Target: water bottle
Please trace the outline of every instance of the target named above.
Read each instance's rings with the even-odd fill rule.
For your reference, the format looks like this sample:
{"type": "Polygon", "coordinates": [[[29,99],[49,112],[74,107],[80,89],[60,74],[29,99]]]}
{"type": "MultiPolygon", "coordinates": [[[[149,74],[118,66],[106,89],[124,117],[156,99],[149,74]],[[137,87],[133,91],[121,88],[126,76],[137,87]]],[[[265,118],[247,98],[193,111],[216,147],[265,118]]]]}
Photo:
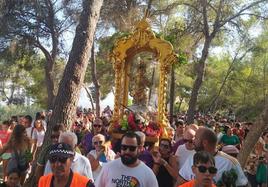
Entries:
{"type": "Polygon", "coordinates": [[[102,153],[99,158],[99,161],[102,162],[107,162],[107,161],[106,157],[104,153],[102,153]]]}

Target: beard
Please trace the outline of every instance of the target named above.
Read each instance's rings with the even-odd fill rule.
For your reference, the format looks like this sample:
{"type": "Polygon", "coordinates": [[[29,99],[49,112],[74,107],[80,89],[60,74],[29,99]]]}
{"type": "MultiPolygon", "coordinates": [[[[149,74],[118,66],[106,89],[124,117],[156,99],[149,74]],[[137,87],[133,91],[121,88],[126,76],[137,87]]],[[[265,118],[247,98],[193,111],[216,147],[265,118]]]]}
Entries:
{"type": "Polygon", "coordinates": [[[196,152],[203,151],[204,151],[204,146],[202,145],[196,145],[195,144],[194,149],[196,152]]]}
{"type": "Polygon", "coordinates": [[[135,163],[137,160],[138,158],[137,154],[136,156],[126,155],[121,155],[121,160],[124,165],[131,165],[135,163]]]}

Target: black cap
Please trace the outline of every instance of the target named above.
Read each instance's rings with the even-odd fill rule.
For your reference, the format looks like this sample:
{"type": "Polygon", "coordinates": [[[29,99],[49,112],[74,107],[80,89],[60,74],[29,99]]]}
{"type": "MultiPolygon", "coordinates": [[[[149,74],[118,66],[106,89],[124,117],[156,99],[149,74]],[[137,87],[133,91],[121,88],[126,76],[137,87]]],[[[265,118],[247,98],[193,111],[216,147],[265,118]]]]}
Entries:
{"type": "Polygon", "coordinates": [[[58,143],[53,145],[52,146],[49,153],[49,157],[57,156],[59,157],[63,157],[67,158],[72,157],[74,156],[74,152],[72,148],[69,144],[62,143],[58,143]]]}

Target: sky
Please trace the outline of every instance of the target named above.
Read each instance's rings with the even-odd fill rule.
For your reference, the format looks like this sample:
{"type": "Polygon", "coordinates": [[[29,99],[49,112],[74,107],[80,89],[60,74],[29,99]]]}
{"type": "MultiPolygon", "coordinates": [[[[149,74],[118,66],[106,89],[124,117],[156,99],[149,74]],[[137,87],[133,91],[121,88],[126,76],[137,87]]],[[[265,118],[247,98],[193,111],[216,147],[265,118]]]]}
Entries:
{"type": "MultiPolygon", "coordinates": [[[[78,106],[80,107],[87,108],[92,108],[91,105],[90,100],[87,95],[86,91],[83,87],[81,90],[78,106]]],[[[102,99],[100,105],[102,111],[108,104],[112,110],[114,107],[114,95],[111,91],[106,97],[103,101],[102,99]]]]}

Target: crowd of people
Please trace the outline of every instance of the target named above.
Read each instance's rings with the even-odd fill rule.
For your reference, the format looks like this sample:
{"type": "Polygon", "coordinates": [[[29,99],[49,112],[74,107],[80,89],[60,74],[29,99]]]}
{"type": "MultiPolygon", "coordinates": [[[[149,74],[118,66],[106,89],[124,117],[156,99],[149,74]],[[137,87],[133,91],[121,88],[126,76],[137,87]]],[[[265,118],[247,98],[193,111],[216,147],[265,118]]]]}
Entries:
{"type": "Polygon", "coordinates": [[[231,112],[228,116],[212,115],[202,115],[197,113],[194,124],[186,125],[186,116],[182,114],[174,115],[173,121],[168,129],[168,137],[160,138],[157,145],[151,142],[146,141],[146,135],[140,131],[126,131],[120,139],[112,138],[108,131],[113,111],[107,106],[98,119],[92,110],[77,110],[77,116],[70,130],[66,130],[64,124],[53,124],[50,140],[51,144],[42,147],[52,111],[44,112],[38,112],[34,118],[30,115],[20,116],[14,116],[2,123],[0,127],[0,153],[3,171],[3,181],[0,187],[18,187],[23,185],[27,178],[31,178],[35,185],[41,187],[72,187],[76,186],[119,187],[157,187],[218,186],[232,187],[237,186],[245,186],[262,187],[267,186],[268,142],[268,128],[264,131],[248,160],[247,166],[243,169],[236,158],[249,131],[254,128],[254,124],[249,122],[239,122],[231,112]]]}

